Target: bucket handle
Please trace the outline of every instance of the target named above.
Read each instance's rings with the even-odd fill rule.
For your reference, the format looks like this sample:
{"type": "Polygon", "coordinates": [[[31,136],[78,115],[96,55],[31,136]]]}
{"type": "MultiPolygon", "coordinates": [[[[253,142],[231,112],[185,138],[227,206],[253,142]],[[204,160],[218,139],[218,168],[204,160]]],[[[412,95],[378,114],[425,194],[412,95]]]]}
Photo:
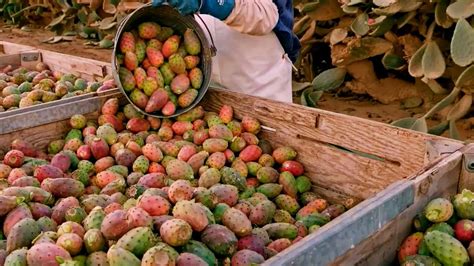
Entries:
{"type": "Polygon", "coordinates": [[[211,52],[211,56],[215,56],[217,52],[217,48],[216,48],[214,40],[212,35],[207,25],[203,19],[200,15],[196,13],[195,15],[197,16],[202,23],[206,29],[206,30],[209,35],[211,42],[211,48],[210,46],[211,52]]]}

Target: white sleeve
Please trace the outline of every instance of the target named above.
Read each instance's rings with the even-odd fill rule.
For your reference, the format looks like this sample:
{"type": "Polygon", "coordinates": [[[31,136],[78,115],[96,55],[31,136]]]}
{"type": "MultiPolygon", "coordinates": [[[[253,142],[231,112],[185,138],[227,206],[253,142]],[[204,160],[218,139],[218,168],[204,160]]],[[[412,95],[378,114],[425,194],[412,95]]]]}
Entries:
{"type": "Polygon", "coordinates": [[[224,22],[229,26],[242,33],[253,35],[265,35],[271,32],[277,24],[279,17],[277,6],[270,0],[235,0],[235,6],[229,17],[224,22]]]}

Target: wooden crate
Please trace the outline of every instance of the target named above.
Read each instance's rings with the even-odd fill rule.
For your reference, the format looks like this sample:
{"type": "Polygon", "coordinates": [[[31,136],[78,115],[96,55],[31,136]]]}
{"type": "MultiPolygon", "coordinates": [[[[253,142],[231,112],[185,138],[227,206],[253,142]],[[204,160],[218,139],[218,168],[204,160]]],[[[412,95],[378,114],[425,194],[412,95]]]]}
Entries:
{"type": "MultiPolygon", "coordinates": [[[[0,41],[0,68],[9,65],[16,67],[22,66],[33,70],[37,63],[42,62],[48,65],[52,71],[59,71],[65,73],[70,73],[90,81],[101,79],[111,74],[111,68],[109,63],[84,58],[43,50],[36,49],[32,47],[0,41]]],[[[119,92],[118,88],[101,93],[93,92],[69,98],[41,104],[6,112],[0,112],[0,134],[4,134],[14,132],[22,129],[66,119],[76,113],[88,113],[94,111],[93,106],[86,101],[84,105],[73,105],[68,109],[59,109],[59,106],[66,103],[75,102],[94,97],[100,94],[107,94],[119,92]]]]}
{"type": "MultiPolygon", "coordinates": [[[[298,160],[304,164],[306,172],[313,182],[313,190],[331,202],[343,204],[351,209],[323,227],[318,232],[307,237],[275,257],[267,261],[265,265],[326,265],[366,239],[415,202],[416,191],[412,189],[412,179],[418,176],[427,174],[434,165],[451,162],[453,157],[460,154],[458,150],[465,146],[461,142],[393,127],[385,124],[292,104],[285,104],[251,96],[220,90],[210,89],[202,103],[207,111],[218,111],[224,103],[233,106],[236,118],[240,119],[244,115],[249,115],[261,120],[263,127],[261,137],[270,141],[274,147],[282,145],[292,145],[298,152],[298,160]]],[[[69,129],[68,119],[22,130],[0,136],[0,148],[6,149],[15,138],[22,138],[39,148],[44,149],[50,141],[63,137],[69,129]]],[[[82,103],[67,103],[60,106],[63,110],[78,104],[90,104],[97,110],[106,99],[114,96],[121,97],[121,93],[84,99],[82,103]]],[[[86,114],[90,117],[98,117],[96,112],[86,114]]],[[[342,264],[352,263],[346,260],[342,264]]]]}

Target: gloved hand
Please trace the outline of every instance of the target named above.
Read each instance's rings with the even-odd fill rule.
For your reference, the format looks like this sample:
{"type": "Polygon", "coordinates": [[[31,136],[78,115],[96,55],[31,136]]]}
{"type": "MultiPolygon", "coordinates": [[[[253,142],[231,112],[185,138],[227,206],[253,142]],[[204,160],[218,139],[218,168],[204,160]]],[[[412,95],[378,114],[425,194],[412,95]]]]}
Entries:
{"type": "Polygon", "coordinates": [[[233,9],[235,5],[235,0],[152,0],[152,6],[156,7],[166,3],[175,8],[183,15],[187,15],[199,12],[202,14],[208,14],[217,18],[221,20],[225,20],[229,16],[233,9]]]}

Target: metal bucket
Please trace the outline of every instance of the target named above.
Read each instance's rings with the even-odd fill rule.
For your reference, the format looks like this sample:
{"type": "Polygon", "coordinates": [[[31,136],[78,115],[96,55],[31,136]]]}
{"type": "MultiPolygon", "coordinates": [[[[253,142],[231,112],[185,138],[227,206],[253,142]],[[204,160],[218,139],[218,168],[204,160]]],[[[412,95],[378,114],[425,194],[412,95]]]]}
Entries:
{"type": "MultiPolygon", "coordinates": [[[[212,37],[210,33],[212,45],[208,40],[203,30],[192,15],[186,16],[181,15],[178,11],[168,5],[164,5],[159,7],[154,7],[149,3],[137,9],[125,18],[121,23],[117,30],[112,58],[112,69],[114,78],[118,87],[132,105],[140,112],[146,115],[157,118],[170,118],[175,117],[187,112],[196,106],[203,98],[209,87],[212,69],[212,57],[216,54],[216,49],[213,43],[212,37]],[[163,26],[169,27],[181,35],[189,28],[195,31],[201,43],[202,50],[200,56],[201,58],[199,66],[203,73],[203,83],[195,100],[190,106],[182,109],[177,109],[176,113],[169,116],[165,116],[161,114],[152,113],[148,113],[141,109],[133,103],[123,88],[119,76],[118,71],[120,67],[117,60],[116,56],[120,50],[119,47],[119,41],[123,33],[137,28],[140,23],[148,21],[155,22],[163,26]]],[[[209,31],[206,26],[206,30],[209,31]]]]}

